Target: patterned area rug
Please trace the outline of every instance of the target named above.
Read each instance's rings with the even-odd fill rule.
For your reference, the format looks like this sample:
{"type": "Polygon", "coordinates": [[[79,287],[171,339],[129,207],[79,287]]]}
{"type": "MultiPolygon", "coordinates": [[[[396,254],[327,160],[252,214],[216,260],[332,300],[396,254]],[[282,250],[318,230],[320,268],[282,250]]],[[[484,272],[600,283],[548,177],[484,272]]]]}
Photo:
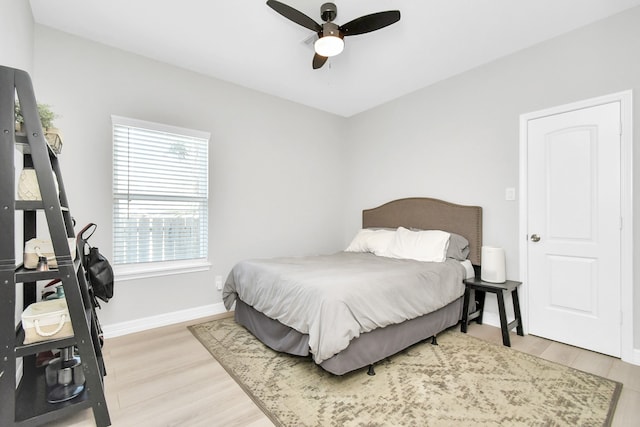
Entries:
{"type": "Polygon", "coordinates": [[[520,426],[595,426],[610,425],[622,385],[616,382],[541,359],[509,348],[488,343],[452,329],[438,336],[438,346],[421,343],[376,364],[376,376],[368,376],[365,369],[342,376],[335,376],[318,367],[309,359],[275,352],[265,346],[230,317],[189,327],[193,333],[274,423],[279,426],[520,426]]]}

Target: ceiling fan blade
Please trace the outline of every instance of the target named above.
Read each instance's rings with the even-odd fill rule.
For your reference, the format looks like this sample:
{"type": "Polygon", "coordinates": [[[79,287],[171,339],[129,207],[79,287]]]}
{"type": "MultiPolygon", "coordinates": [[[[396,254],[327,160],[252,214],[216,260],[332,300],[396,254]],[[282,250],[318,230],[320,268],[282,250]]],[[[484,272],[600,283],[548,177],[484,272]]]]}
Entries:
{"type": "Polygon", "coordinates": [[[391,11],[387,11],[366,15],[351,21],[343,25],[339,28],[345,36],[358,35],[374,31],[390,25],[400,20],[400,11],[396,10],[391,11]]]}
{"type": "Polygon", "coordinates": [[[313,64],[312,62],[313,69],[318,69],[322,67],[326,62],[328,58],[320,55],[316,53],[313,58],[313,64]]]}
{"type": "Polygon", "coordinates": [[[300,25],[313,31],[318,32],[322,30],[321,25],[317,23],[311,18],[299,11],[285,4],[275,0],[269,0],[265,3],[274,10],[286,18],[300,25]]]}

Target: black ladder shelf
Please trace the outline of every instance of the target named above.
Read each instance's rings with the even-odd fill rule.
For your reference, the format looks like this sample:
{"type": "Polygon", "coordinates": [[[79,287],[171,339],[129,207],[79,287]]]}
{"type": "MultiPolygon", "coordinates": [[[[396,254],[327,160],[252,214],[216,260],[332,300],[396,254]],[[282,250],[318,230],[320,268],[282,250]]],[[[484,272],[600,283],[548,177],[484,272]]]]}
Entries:
{"type": "Polygon", "coordinates": [[[99,340],[97,323],[81,261],[82,249],[76,248],[77,257],[72,257],[67,238],[74,238],[75,234],[57,156],[49,147],[44,136],[37,109],[36,100],[30,76],[24,71],[0,66],[0,131],[1,135],[0,160],[0,232],[2,236],[0,243],[0,426],[33,426],[45,424],[84,409],[91,408],[98,427],[111,425],[104,393],[103,377],[106,373],[99,340]],[[23,283],[24,307],[36,300],[36,285],[39,280],[61,279],[75,336],[23,345],[24,331],[20,322],[16,327],[16,283],[23,283]],[[48,403],[46,396],[45,367],[36,368],[36,354],[47,350],[67,348],[73,346],[77,348],[85,378],[84,391],[74,398],[60,403],[48,403]],[[21,265],[22,255],[16,257],[16,212],[23,215],[23,241],[36,237],[37,211],[43,211],[59,268],[46,271],[27,270],[21,265]],[[22,153],[24,165],[35,169],[42,200],[34,201],[16,201],[15,157],[22,153]],[[15,134],[14,106],[17,94],[25,126],[24,134],[15,134]],[[22,376],[18,379],[17,360],[22,357],[22,376]]]}

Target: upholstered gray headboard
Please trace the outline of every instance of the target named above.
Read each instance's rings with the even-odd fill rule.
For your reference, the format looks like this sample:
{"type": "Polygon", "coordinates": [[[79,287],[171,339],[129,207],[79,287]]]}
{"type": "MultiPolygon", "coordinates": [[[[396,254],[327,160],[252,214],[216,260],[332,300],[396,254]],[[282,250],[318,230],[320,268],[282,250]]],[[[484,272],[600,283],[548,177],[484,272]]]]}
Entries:
{"type": "Polygon", "coordinates": [[[470,206],[460,205],[432,198],[405,198],[389,202],[376,208],[363,210],[363,228],[381,227],[390,228],[404,227],[431,230],[441,230],[458,234],[463,236],[469,241],[470,251],[469,258],[473,265],[481,266],[482,228],[482,208],[477,206],[470,206]]]}

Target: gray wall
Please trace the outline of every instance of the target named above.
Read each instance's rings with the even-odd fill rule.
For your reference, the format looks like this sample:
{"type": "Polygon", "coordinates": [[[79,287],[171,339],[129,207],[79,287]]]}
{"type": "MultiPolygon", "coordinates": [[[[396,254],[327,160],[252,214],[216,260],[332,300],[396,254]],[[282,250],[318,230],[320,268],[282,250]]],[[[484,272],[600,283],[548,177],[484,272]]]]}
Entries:
{"type": "MultiPolygon", "coordinates": [[[[519,116],[524,113],[629,89],[635,91],[634,112],[636,142],[640,131],[640,95],[640,7],[629,11],[501,59],[403,97],[350,119],[348,132],[350,139],[348,161],[350,169],[345,238],[358,226],[358,213],[363,206],[374,206],[393,198],[417,195],[428,195],[459,203],[481,205],[484,210],[484,244],[504,247],[507,255],[507,276],[514,279],[519,279],[518,202],[504,201],[505,187],[519,187],[519,116]]],[[[636,255],[635,260],[635,347],[640,347],[640,271],[636,255]]],[[[640,241],[640,198],[635,197],[635,248],[640,241]]],[[[640,188],[639,150],[635,150],[635,188],[640,188]]]]}
{"type": "Polygon", "coordinates": [[[32,15],[29,1],[0,0],[1,11],[0,18],[0,65],[12,67],[25,70],[31,72],[33,64],[34,22],[32,15]]]}
{"type": "Polygon", "coordinates": [[[342,248],[342,232],[335,225],[343,222],[343,186],[345,169],[342,141],[346,123],[345,119],[82,39],[42,26],[36,26],[34,83],[40,102],[49,103],[63,116],[55,122],[63,133],[65,142],[60,160],[72,212],[80,226],[88,222],[98,223],[98,231],[91,239],[109,259],[112,252],[111,230],[111,161],[112,151],[111,114],[158,122],[210,132],[210,209],[209,258],[213,265],[212,271],[118,282],[114,299],[104,306],[99,316],[105,325],[221,302],[221,293],[214,288],[214,275],[226,276],[234,263],[244,258],[334,252],[342,248]]]}

